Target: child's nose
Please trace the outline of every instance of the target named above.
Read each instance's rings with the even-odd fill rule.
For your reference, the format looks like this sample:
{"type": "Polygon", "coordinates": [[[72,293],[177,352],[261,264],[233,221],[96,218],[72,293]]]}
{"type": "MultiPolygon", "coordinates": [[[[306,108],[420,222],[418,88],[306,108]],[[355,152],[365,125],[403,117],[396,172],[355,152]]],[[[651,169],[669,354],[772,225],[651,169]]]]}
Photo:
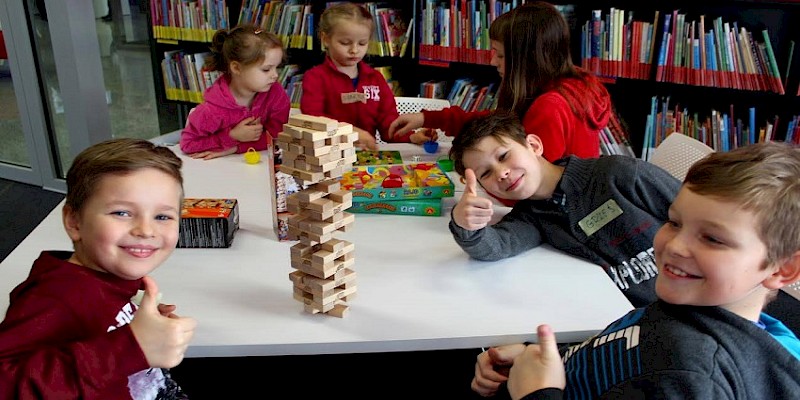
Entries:
{"type": "Polygon", "coordinates": [[[132,232],[134,236],[141,237],[152,237],[154,234],[154,229],[152,221],[148,219],[138,219],[137,220],[132,232]]]}

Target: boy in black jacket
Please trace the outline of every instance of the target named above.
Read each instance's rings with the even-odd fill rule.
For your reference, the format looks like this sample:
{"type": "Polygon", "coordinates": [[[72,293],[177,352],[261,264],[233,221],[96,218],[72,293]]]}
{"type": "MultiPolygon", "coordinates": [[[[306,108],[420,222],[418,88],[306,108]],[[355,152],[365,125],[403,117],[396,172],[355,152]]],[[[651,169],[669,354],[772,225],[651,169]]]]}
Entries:
{"type": "Polygon", "coordinates": [[[568,349],[561,364],[552,331],[545,324],[539,327],[541,345],[510,345],[490,349],[479,356],[471,388],[484,396],[493,395],[506,379],[512,399],[572,398],[769,399],[795,398],[800,391],[800,340],[779,321],[761,311],[780,288],[800,280],[800,149],[777,143],[762,143],[707,156],[689,170],[681,190],[669,210],[669,220],[656,234],[654,245],[659,272],[656,282],[657,302],[629,313],[586,342],[568,349]],[[508,377],[495,370],[512,364],[508,377]]]}
{"type": "Polygon", "coordinates": [[[497,111],[488,115],[471,120],[454,140],[450,155],[455,164],[455,170],[466,179],[465,191],[453,210],[450,229],[457,243],[474,259],[491,261],[509,257],[546,243],[558,249],[601,266],[635,307],[643,306],[655,300],[654,284],[657,271],[653,257],[652,241],[657,230],[667,219],[667,210],[681,186],[679,180],[657,166],[629,156],[605,156],[598,159],[582,159],[572,156],[551,163],[542,156],[545,147],[536,134],[527,134],[516,116],[506,111],[497,111]],[[513,209],[496,224],[488,225],[493,213],[492,200],[477,196],[477,184],[496,197],[516,201],[513,209]]]}

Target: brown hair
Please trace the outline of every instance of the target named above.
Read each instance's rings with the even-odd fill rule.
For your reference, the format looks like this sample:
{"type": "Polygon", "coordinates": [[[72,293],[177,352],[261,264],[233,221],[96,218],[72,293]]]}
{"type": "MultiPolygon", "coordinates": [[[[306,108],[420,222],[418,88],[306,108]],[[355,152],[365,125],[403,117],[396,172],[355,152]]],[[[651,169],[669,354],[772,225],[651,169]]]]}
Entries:
{"type": "Polygon", "coordinates": [[[368,10],[363,6],[349,2],[344,2],[332,5],[324,10],[320,18],[318,30],[321,40],[323,34],[330,36],[338,23],[345,22],[362,24],[369,27],[371,34],[374,30],[374,21],[372,16],[368,10]]]}
{"type": "Polygon", "coordinates": [[[66,179],[67,186],[66,203],[74,212],[79,213],[86,202],[95,191],[98,183],[102,177],[110,174],[123,175],[146,168],[152,168],[163,172],[172,177],[182,186],[183,180],[181,172],[182,160],[171,150],[142,139],[119,138],[106,141],[90,146],[77,155],[68,171],[66,179]]]}
{"type": "Polygon", "coordinates": [[[484,116],[475,118],[465,124],[460,133],[453,140],[451,149],[449,153],[449,157],[454,163],[454,168],[457,173],[463,176],[466,168],[463,163],[463,156],[465,152],[473,148],[482,139],[486,137],[494,137],[499,143],[507,143],[508,140],[527,146],[526,133],[522,124],[517,116],[512,112],[505,110],[496,110],[484,116]]]}
{"type": "Polygon", "coordinates": [[[241,24],[229,30],[223,29],[217,31],[212,38],[211,54],[205,61],[205,68],[215,71],[229,72],[229,66],[231,62],[238,62],[244,66],[262,62],[266,51],[277,48],[283,50],[283,43],[279,37],[273,33],[258,28],[251,24],[241,24]]]}
{"type": "Polygon", "coordinates": [[[767,259],[763,268],[773,263],[784,260],[800,249],[800,149],[790,144],[774,142],[767,142],[742,147],[726,152],[713,153],[700,160],[690,168],[684,181],[684,185],[695,193],[737,203],[744,209],[754,213],[759,224],[756,228],[761,239],[767,247],[767,259]]]}
{"type": "Polygon", "coordinates": [[[592,125],[588,116],[593,105],[587,100],[607,93],[605,87],[588,72],[573,65],[570,47],[570,31],[569,24],[563,16],[552,4],[541,1],[535,1],[520,6],[496,18],[490,26],[489,34],[491,39],[502,43],[504,47],[504,65],[505,75],[501,81],[498,93],[498,108],[509,109],[521,119],[534,101],[544,92],[555,89],[567,100],[573,114],[592,125]],[[577,93],[567,87],[559,86],[560,79],[569,77],[583,80],[590,93],[577,93]]]}

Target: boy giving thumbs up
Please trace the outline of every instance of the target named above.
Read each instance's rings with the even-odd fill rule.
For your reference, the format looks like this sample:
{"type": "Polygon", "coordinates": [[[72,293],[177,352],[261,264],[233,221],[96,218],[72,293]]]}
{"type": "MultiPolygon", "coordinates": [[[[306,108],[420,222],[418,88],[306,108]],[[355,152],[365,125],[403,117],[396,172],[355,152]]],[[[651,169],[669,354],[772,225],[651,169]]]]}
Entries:
{"type": "Polygon", "coordinates": [[[180,159],[170,150],[140,139],[115,139],[90,146],[76,157],[67,175],[67,194],[62,213],[64,227],[73,244],[74,251],[43,251],[34,263],[28,278],[11,292],[9,308],[0,326],[0,398],[152,399],[186,397],[165,369],[179,365],[192,338],[196,322],[190,318],[177,316],[175,305],[158,304],[158,285],[148,275],[173,253],[178,240],[180,208],[183,192],[180,159]],[[142,289],[144,293],[138,305],[133,297],[142,289]]]}
{"type": "Polygon", "coordinates": [[[466,185],[464,193],[454,208],[449,227],[456,241],[472,258],[489,261],[510,257],[546,243],[558,249],[601,266],[636,308],[656,301],[654,286],[657,273],[652,245],[655,234],[668,218],[667,212],[680,187],[680,182],[661,168],[630,156],[604,156],[598,159],[582,159],[572,156],[551,163],[542,156],[544,149],[541,140],[535,134],[527,134],[516,116],[506,111],[497,111],[470,121],[454,140],[450,153],[456,171],[464,177],[466,185]],[[494,225],[488,225],[494,212],[491,200],[478,196],[477,185],[495,197],[517,201],[512,210],[494,225]]]}

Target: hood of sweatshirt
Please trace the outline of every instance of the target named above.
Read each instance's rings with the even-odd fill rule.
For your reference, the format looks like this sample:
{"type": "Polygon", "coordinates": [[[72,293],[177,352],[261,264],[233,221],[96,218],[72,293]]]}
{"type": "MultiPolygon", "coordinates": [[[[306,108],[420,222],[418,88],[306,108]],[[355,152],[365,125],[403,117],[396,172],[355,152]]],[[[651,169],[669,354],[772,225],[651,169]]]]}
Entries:
{"type": "Polygon", "coordinates": [[[567,100],[572,107],[578,107],[580,115],[582,113],[590,128],[596,129],[600,129],[607,126],[612,110],[612,105],[610,96],[605,86],[601,83],[592,75],[584,75],[584,80],[576,78],[567,78],[560,81],[558,90],[567,100]]]}

